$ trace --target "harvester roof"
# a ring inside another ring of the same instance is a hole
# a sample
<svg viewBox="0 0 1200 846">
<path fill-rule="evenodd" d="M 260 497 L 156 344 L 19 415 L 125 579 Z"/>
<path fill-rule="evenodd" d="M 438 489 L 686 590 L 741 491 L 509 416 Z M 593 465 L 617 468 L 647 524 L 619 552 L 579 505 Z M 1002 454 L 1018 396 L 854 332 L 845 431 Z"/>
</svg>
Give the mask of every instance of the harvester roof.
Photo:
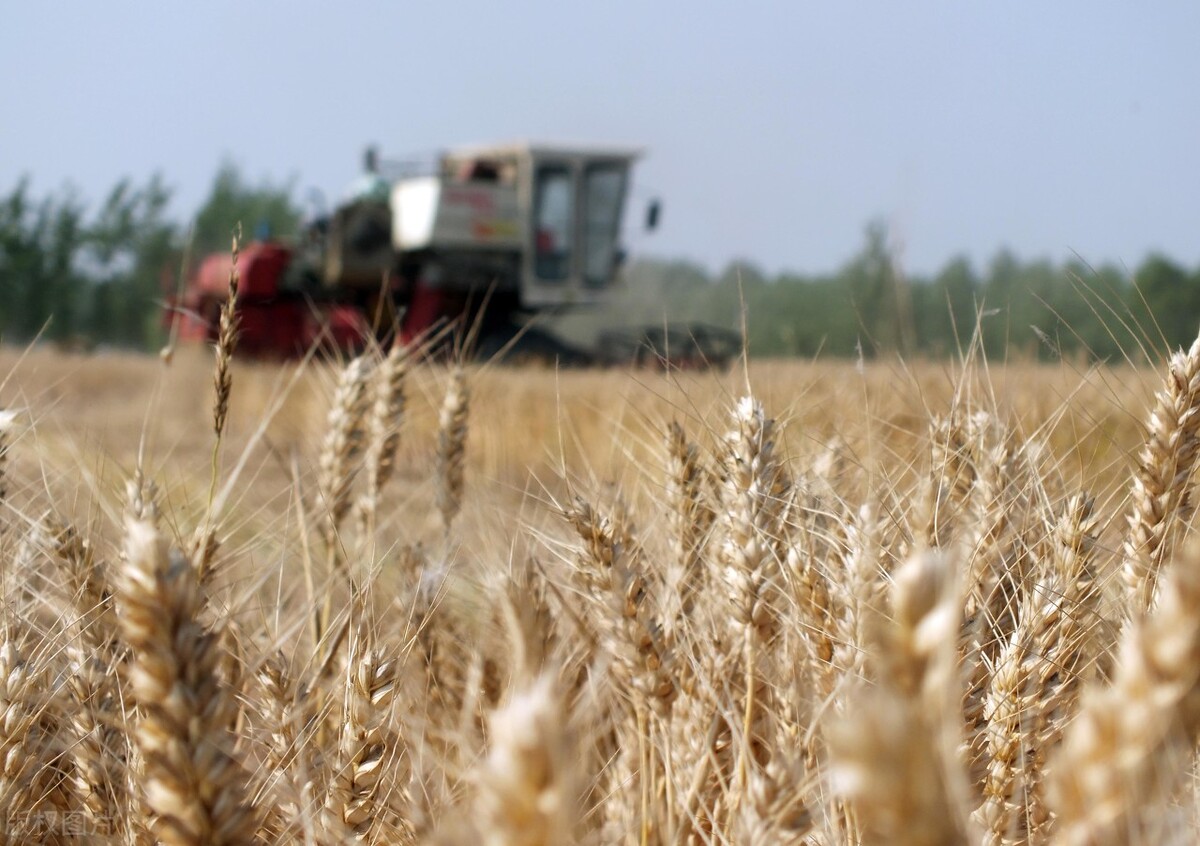
<svg viewBox="0 0 1200 846">
<path fill-rule="evenodd" d="M 642 148 L 624 145 L 613 145 L 567 142 L 537 141 L 512 141 L 492 144 L 468 145 L 447 150 L 447 155 L 454 158 L 481 157 L 532 156 L 536 157 L 555 155 L 574 157 L 615 158 L 633 160 L 645 154 Z"/>
</svg>

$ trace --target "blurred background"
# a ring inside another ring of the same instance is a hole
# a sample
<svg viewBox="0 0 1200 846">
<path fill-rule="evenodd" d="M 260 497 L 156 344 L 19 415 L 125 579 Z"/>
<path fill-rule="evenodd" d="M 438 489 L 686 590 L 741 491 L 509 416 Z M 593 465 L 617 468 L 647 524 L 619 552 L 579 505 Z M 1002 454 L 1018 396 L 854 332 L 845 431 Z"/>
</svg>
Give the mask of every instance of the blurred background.
<svg viewBox="0 0 1200 846">
<path fill-rule="evenodd" d="M 634 171 L 624 226 L 623 292 L 604 306 L 567 315 L 557 327 L 572 338 L 620 322 L 699 321 L 732 328 L 745 324 L 751 352 L 766 356 L 942 355 L 962 346 L 981 314 L 984 345 L 993 356 L 1116 358 L 1145 342 L 1157 349 L 1191 340 L 1200 317 L 1200 178 L 1195 155 L 1200 129 L 1195 90 L 1200 7 L 1190 3 L 907 3 L 571 4 L 559 2 L 396 4 L 382 2 L 147 4 L 7 4 L 0 44 L 0 340 L 22 344 L 37 336 L 65 346 L 154 348 L 161 343 L 163 296 L 204 252 L 228 248 L 231 224 L 286 240 L 341 201 L 371 143 L 391 160 L 426 160 L 458 144 L 529 138 L 633 145 L 646 152 Z M 662 201 L 661 225 L 647 233 L 642 211 L 654 198 Z"/>
</svg>

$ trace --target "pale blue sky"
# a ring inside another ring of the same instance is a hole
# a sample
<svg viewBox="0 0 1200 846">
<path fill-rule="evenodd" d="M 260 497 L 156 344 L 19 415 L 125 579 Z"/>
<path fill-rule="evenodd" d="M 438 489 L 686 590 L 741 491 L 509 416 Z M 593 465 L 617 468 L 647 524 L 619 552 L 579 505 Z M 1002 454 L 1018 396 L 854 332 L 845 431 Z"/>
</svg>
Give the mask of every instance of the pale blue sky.
<svg viewBox="0 0 1200 846">
<path fill-rule="evenodd" d="M 222 156 L 231 155 L 251 177 L 291 178 L 335 197 L 356 172 L 364 144 L 374 141 L 390 156 L 466 143 L 531 137 L 633 143 L 650 151 L 637 176 L 640 203 L 652 192 L 665 200 L 664 225 L 657 234 L 632 238 L 633 252 L 693 258 L 715 268 L 743 256 L 769 270 L 831 271 L 858 249 L 866 220 L 880 214 L 896 226 L 912 271 L 930 272 L 961 251 L 982 264 L 1004 243 L 1026 258 L 1081 256 L 1135 266 L 1153 248 L 1194 266 L 1200 251 L 1200 2 L 859 2 L 777 3 L 371 2 L 41 3 L 0 0 L 0 189 L 6 191 L 27 171 L 40 191 L 71 183 L 94 202 L 123 174 L 140 179 L 159 169 L 177 190 L 174 212 L 182 219 L 200 203 Z"/>
</svg>

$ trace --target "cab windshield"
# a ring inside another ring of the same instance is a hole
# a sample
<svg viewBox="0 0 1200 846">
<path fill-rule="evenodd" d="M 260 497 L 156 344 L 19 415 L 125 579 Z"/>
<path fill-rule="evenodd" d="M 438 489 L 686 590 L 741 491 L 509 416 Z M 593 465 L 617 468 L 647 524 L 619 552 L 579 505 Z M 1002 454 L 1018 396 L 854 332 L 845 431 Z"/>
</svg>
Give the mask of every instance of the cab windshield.
<svg viewBox="0 0 1200 846">
<path fill-rule="evenodd" d="M 585 169 L 583 189 L 584 199 L 584 225 L 583 240 L 584 262 L 584 282 L 589 287 L 603 287 L 610 282 L 615 269 L 618 245 L 621 210 L 625 188 L 626 169 L 622 164 L 591 164 Z"/>
</svg>

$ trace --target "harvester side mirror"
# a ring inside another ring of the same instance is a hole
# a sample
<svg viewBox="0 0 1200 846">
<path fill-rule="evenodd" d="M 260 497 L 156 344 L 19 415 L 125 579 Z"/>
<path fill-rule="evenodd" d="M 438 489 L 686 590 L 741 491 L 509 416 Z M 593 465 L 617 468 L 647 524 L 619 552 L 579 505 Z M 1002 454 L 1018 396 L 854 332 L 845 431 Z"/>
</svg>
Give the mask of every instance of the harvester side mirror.
<svg viewBox="0 0 1200 846">
<path fill-rule="evenodd" d="M 650 201 L 646 211 L 645 228 L 647 232 L 652 232 L 658 227 L 661 214 L 661 203 L 657 198 Z"/>
</svg>

